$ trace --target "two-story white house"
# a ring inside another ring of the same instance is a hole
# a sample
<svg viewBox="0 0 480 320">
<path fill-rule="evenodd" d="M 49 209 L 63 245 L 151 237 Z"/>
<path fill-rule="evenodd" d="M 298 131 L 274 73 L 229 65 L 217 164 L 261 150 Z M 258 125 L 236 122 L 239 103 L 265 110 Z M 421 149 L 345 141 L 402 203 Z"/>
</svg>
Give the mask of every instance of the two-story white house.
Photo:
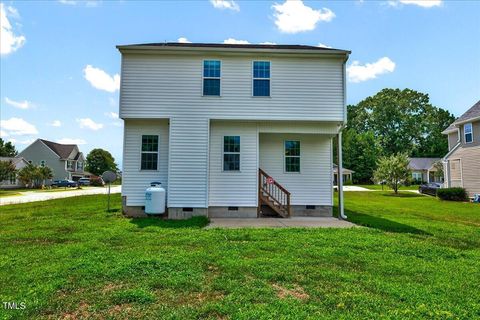
<svg viewBox="0 0 480 320">
<path fill-rule="evenodd" d="M 199 215 L 214 217 L 259 217 L 268 212 L 274 212 L 281 216 L 332 216 L 333 201 L 332 139 L 339 136 L 346 121 L 345 67 L 350 51 L 301 45 L 246 45 L 183 43 L 136 44 L 117 46 L 122 55 L 120 99 L 120 118 L 124 120 L 123 183 L 122 192 L 124 213 L 132 216 L 144 214 L 145 190 L 153 181 L 160 181 L 167 192 L 168 218 L 179 219 Z M 341 170 L 341 147 L 339 165 Z"/>
</svg>

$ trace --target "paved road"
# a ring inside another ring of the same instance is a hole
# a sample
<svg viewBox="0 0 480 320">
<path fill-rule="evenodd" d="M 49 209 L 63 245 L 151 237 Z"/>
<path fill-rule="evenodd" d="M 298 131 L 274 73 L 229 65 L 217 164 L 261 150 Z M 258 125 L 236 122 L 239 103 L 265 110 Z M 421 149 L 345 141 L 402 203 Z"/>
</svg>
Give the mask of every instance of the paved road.
<svg viewBox="0 0 480 320">
<path fill-rule="evenodd" d="M 16 196 L 12 196 L 4 197 L 0 198 L 0 205 L 14 204 L 49 200 L 54 199 L 71 197 L 78 196 L 98 194 L 105 194 L 109 191 L 107 187 L 104 188 L 98 187 L 85 188 L 87 189 L 78 190 L 60 191 L 50 192 L 32 191 L 22 192 L 21 191 L 22 195 Z M 111 186 L 111 193 L 121 193 L 121 186 Z"/>
</svg>

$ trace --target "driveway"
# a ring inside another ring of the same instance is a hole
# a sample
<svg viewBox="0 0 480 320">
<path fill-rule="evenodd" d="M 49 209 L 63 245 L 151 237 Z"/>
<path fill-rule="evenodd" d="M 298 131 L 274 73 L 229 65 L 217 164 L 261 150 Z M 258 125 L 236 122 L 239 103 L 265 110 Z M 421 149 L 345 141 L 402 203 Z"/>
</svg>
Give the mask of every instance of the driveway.
<svg viewBox="0 0 480 320">
<path fill-rule="evenodd" d="M 0 198 L 0 206 L 3 205 L 23 203 L 33 202 L 38 201 L 42 201 L 54 199 L 71 197 L 87 195 L 102 194 L 108 194 L 108 187 L 92 187 L 92 188 L 76 190 L 61 191 L 49 192 L 36 191 L 32 191 L 20 192 L 23 194 L 16 196 L 12 196 L 4 197 Z M 111 186 L 111 193 L 121 193 L 121 186 Z"/>
<path fill-rule="evenodd" d="M 206 227 L 207 229 L 216 228 L 290 228 L 294 227 L 299 228 L 348 228 L 356 226 L 356 225 L 350 222 L 331 217 L 292 217 L 290 218 L 245 218 L 241 219 L 237 218 L 211 218 L 210 224 Z"/>
</svg>

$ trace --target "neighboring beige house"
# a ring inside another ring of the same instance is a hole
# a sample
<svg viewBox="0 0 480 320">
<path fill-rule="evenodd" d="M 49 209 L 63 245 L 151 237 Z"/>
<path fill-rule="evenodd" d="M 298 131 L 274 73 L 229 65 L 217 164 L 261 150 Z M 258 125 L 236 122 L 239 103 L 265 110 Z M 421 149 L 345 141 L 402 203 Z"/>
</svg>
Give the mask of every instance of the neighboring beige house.
<svg viewBox="0 0 480 320">
<path fill-rule="evenodd" d="M 409 158 L 409 163 L 408 167 L 412 172 L 412 179 L 416 182 L 429 182 L 427 183 L 434 182 L 443 183 L 444 179 L 443 177 L 439 177 L 436 173 L 437 169 L 434 166 L 435 163 L 442 160 L 441 158 Z"/>
<path fill-rule="evenodd" d="M 77 180 L 90 174 L 84 171 L 85 160 L 77 145 L 73 144 L 62 144 L 42 139 L 38 139 L 21 152 L 20 151 L 19 156 L 24 157 L 31 164 L 50 167 L 54 172 L 53 180 L 59 180 L 64 179 Z"/>
<path fill-rule="evenodd" d="M 352 180 L 352 176 L 354 172 L 355 171 L 345 168 L 343 168 L 342 177 L 343 175 L 343 181 L 344 183 L 351 182 Z M 333 172 L 334 176 L 333 181 L 334 185 L 337 185 L 338 177 L 338 165 L 334 164 L 333 165 Z"/>
<path fill-rule="evenodd" d="M 445 170 L 445 177 L 446 187 L 461 187 L 465 188 L 471 197 L 475 194 L 480 194 L 480 100 L 468 110 L 448 127 L 448 128 L 442 132 L 448 136 L 449 153 L 443 158 Z"/>
<path fill-rule="evenodd" d="M 24 187 L 23 183 L 20 182 L 17 178 L 16 174 L 13 174 L 9 179 L 2 181 L 0 181 L 0 188 L 6 189 L 9 188 L 19 188 Z M 28 165 L 28 162 L 22 157 L 0 157 L 0 161 L 12 161 L 15 166 L 15 168 L 17 171 Z"/>
</svg>

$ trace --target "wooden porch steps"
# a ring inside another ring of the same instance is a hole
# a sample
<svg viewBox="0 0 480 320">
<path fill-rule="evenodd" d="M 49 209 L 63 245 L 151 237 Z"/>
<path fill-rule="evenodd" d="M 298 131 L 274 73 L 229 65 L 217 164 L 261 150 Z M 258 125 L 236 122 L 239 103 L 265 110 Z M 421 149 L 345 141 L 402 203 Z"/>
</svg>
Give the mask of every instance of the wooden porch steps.
<svg viewBox="0 0 480 320">
<path fill-rule="evenodd" d="M 290 197 L 290 192 L 283 187 L 264 171 L 259 167 L 259 178 L 258 201 L 258 214 L 260 217 L 261 209 L 262 205 L 266 205 L 270 208 L 280 216 L 285 218 L 289 217 L 291 212 Z"/>
</svg>

